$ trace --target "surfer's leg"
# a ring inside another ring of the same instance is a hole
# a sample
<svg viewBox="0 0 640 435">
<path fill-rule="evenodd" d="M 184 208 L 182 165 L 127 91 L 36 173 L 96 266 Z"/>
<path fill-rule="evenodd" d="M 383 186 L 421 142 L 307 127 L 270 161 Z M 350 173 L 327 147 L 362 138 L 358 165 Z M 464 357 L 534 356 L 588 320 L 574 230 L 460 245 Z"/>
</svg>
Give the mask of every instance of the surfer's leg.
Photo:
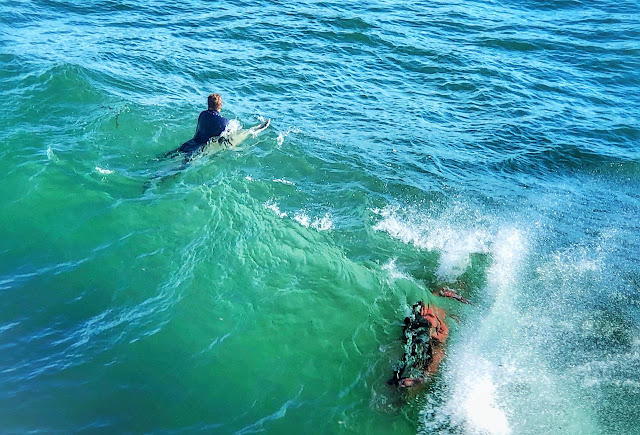
<svg viewBox="0 0 640 435">
<path fill-rule="evenodd" d="M 253 134 L 257 134 L 265 130 L 270 124 L 270 119 L 267 119 L 265 122 L 257 126 L 251 128 L 250 130 L 253 130 Z"/>
<path fill-rule="evenodd" d="M 180 147 L 179 147 L 175 149 L 167 152 L 163 154 L 156 158 L 159 159 L 172 158 L 178 155 L 180 151 Z"/>
<path fill-rule="evenodd" d="M 254 136 L 265 130 L 270 124 L 270 119 L 266 119 L 268 120 L 257 126 L 252 127 L 248 129 L 242 130 L 230 135 L 230 136 L 225 139 L 233 146 L 237 146 L 249 137 L 250 134 Z"/>
<path fill-rule="evenodd" d="M 177 156 L 181 153 L 192 153 L 202 145 L 196 143 L 194 139 L 190 139 L 190 140 L 184 143 L 176 149 L 169 151 L 163 154 L 160 158 L 172 158 Z"/>
</svg>

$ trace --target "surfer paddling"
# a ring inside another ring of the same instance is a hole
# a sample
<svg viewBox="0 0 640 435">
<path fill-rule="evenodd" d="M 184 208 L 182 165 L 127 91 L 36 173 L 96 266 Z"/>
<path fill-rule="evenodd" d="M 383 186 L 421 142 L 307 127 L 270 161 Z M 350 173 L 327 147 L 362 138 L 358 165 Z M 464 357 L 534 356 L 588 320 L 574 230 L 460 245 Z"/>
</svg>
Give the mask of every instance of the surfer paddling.
<svg viewBox="0 0 640 435">
<path fill-rule="evenodd" d="M 420 301 L 412 306 L 411 315 L 405 318 L 403 330 L 404 346 L 404 353 L 401 361 L 394 369 L 393 377 L 389 380 L 389 384 L 405 387 L 411 387 L 424 382 L 430 374 L 435 373 L 441 361 L 444 357 L 444 344 L 450 332 L 444 320 L 445 314 L 443 310 L 430 304 Z"/>
<path fill-rule="evenodd" d="M 259 125 L 245 130 L 241 130 L 233 133 L 227 131 L 229 120 L 220 114 L 223 104 L 222 97 L 216 93 L 208 95 L 207 102 L 208 108 L 199 114 L 196 131 L 194 137 L 186 142 L 176 149 L 165 153 L 163 157 L 173 157 L 180 154 L 184 154 L 186 160 L 190 159 L 193 155 L 199 153 L 209 144 L 217 144 L 220 149 L 236 146 L 246 139 L 249 135 L 256 135 L 267 128 L 270 123 L 270 119 Z"/>
<path fill-rule="evenodd" d="M 412 306 L 411 314 L 404 319 L 403 335 L 404 345 L 404 352 L 401 360 L 394 369 L 393 376 L 387 383 L 401 387 L 412 387 L 424 383 L 428 377 L 436 372 L 445 355 L 445 343 L 449 335 L 449 330 L 445 322 L 446 315 L 443 309 L 431 304 L 420 301 Z M 446 286 L 442 287 L 433 293 L 442 297 L 454 299 L 462 303 L 469 304 L 468 300 Z"/>
</svg>

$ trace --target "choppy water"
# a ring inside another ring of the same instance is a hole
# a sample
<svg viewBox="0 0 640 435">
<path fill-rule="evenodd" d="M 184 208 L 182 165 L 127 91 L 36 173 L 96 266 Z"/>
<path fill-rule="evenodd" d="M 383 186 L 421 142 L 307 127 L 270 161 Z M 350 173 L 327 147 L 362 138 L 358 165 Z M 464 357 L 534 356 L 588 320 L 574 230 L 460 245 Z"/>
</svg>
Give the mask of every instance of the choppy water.
<svg viewBox="0 0 640 435">
<path fill-rule="evenodd" d="M 375 2 L 338 5 L 325 2 L 269 2 L 3 1 L 0 5 L 0 292 L 0 429 L 4 432 L 36 431 L 309 433 L 640 433 L 637 417 L 640 400 L 640 23 L 638 1 L 561 1 Z M 400 353 L 401 323 L 410 303 L 427 298 L 456 315 L 444 365 L 427 391 L 403 396 L 385 384 Z M 190 137 L 207 94 L 216 91 L 225 97 L 224 115 L 246 126 L 270 116 L 273 127 L 238 150 L 204 157 L 175 174 L 176 163 L 153 160 Z M 468 307 L 429 295 L 442 283 L 458 288 L 474 303 Z"/>
</svg>

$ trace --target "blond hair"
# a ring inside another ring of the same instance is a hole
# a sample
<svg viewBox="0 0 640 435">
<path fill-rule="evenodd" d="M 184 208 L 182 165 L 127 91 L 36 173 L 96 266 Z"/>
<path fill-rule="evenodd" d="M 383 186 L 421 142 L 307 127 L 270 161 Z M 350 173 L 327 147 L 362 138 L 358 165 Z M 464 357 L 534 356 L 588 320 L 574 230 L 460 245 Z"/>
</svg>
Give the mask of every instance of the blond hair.
<svg viewBox="0 0 640 435">
<path fill-rule="evenodd" d="M 218 111 L 221 109 L 222 105 L 222 98 L 219 94 L 215 93 L 209 95 L 207 100 L 208 102 L 208 110 L 213 110 Z"/>
</svg>

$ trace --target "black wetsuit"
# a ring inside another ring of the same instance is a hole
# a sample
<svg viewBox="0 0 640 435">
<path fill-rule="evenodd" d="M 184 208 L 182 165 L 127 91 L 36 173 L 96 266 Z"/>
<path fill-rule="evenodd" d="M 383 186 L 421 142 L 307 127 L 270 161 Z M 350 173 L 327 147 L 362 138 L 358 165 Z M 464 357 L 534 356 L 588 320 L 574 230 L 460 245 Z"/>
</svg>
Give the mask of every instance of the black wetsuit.
<svg viewBox="0 0 640 435">
<path fill-rule="evenodd" d="M 185 153 L 192 154 L 202 149 L 210 139 L 221 135 L 224 131 L 229 121 L 220 115 L 218 111 L 211 110 L 207 110 L 200 113 L 197 126 L 196 132 L 193 138 L 181 145 L 178 151 Z"/>
</svg>

